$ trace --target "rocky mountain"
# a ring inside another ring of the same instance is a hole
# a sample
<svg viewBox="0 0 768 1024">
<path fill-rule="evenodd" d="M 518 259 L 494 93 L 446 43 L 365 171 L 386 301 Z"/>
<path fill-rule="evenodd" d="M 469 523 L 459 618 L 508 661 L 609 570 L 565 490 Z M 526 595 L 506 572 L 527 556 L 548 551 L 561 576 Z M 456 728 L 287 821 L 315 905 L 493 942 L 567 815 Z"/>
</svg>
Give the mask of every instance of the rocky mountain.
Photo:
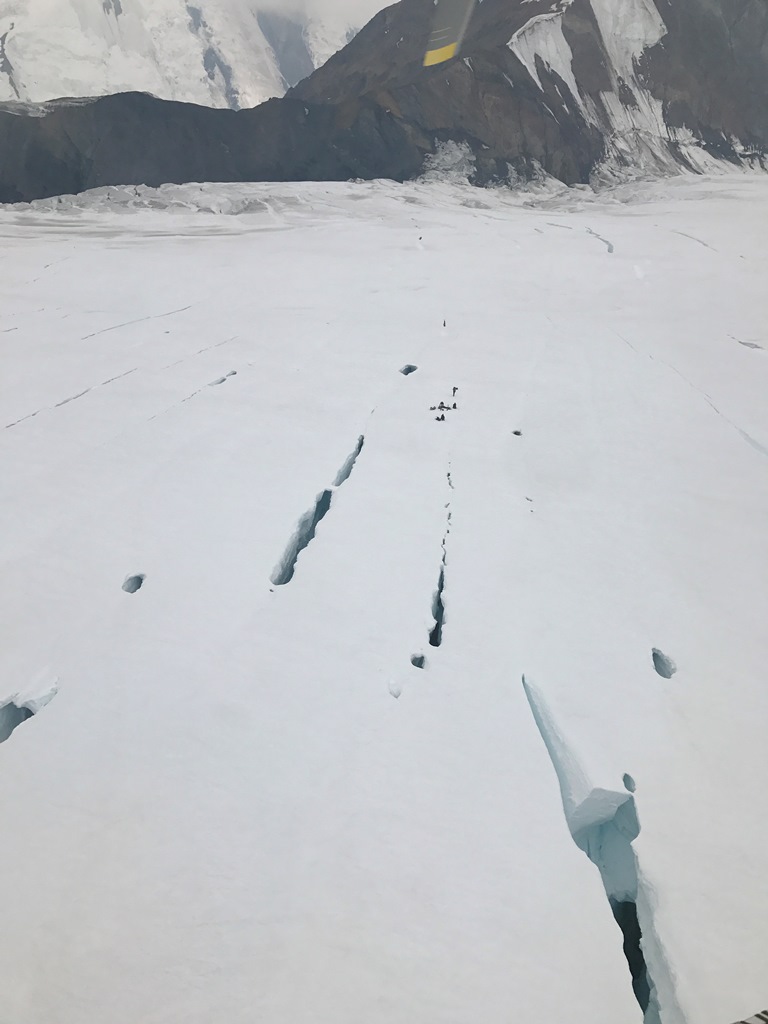
<svg viewBox="0 0 768 1024">
<path fill-rule="evenodd" d="M 19 201 L 111 184 L 159 184 L 165 182 L 377 178 L 404 179 L 418 175 L 442 144 L 454 143 L 477 184 L 547 174 L 572 183 L 707 167 L 714 160 L 760 163 L 768 138 L 768 5 L 765 0 L 599 0 L 486 0 L 478 6 L 460 57 L 446 65 L 424 70 L 422 60 L 433 0 L 404 0 L 378 14 L 347 46 L 285 97 L 247 111 L 210 111 L 134 95 L 32 108 L 12 104 L 0 112 L 0 200 Z"/>
<path fill-rule="evenodd" d="M 530 174 L 536 164 L 564 181 L 586 181 L 591 174 L 672 169 L 681 165 L 696 169 L 706 154 L 733 159 L 760 151 L 768 139 L 768 6 L 764 0 L 550 0 L 487 0 L 477 6 L 461 58 L 427 72 L 419 67 L 430 4 L 405 2 L 389 10 L 323 68 L 291 93 L 313 102 L 347 105 L 349 95 L 362 95 L 409 127 L 409 137 L 423 145 L 436 139 L 465 140 L 474 151 L 481 179 L 513 173 Z"/>
<path fill-rule="evenodd" d="M 148 92 L 160 98 L 235 109 L 253 106 L 278 95 L 311 73 L 353 36 L 363 19 L 353 27 L 344 15 L 307 9 L 278 13 L 256 0 L 60 0 L 43 4 L 41 0 L 13 0 L 0 6 L 0 101 L 43 102 L 63 96 L 95 96 L 135 90 Z"/>
</svg>

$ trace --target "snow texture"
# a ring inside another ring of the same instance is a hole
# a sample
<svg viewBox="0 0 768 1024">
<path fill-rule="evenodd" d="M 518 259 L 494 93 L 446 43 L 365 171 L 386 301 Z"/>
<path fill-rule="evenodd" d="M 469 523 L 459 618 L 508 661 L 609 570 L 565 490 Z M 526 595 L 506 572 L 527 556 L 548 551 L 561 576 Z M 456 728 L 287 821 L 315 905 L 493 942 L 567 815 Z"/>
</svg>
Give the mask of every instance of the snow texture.
<svg viewBox="0 0 768 1024">
<path fill-rule="evenodd" d="M 542 181 L 521 192 L 436 182 L 115 188 L 0 210 L 0 441 L 5 489 L 0 515 L 4 634 L 0 652 L 2 729 L 19 726 L 1 747 L 3 1017 L 26 1024 L 212 1024 L 412 1024 L 567 1020 L 579 1024 L 639 1022 L 670 1024 L 732 1024 L 765 1008 L 766 851 L 768 602 L 768 334 L 765 177 L 733 174 L 618 186 L 598 194 Z M 272 581 L 305 511 L 314 529 L 285 586 Z M 315 496 L 329 494 L 327 513 L 315 522 Z"/>
</svg>

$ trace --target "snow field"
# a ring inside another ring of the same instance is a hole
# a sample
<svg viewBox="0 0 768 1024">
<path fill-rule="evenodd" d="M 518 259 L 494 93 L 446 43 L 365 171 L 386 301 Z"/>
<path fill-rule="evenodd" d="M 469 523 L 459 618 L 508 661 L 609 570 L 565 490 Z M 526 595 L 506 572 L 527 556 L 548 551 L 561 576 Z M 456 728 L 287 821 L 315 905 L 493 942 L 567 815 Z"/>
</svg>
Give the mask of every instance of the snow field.
<svg viewBox="0 0 768 1024">
<path fill-rule="evenodd" d="M 642 1019 L 599 872 L 571 839 L 555 772 L 521 682 L 525 674 L 562 739 L 560 773 L 578 808 L 606 807 L 630 775 L 641 830 L 632 845 L 639 873 L 638 910 L 664 1024 L 726 1024 L 765 1005 L 764 760 L 768 469 L 766 255 L 754 228 L 768 201 L 765 178 L 682 179 L 608 193 L 476 191 L 448 184 L 280 185 L 124 190 L 0 211 L 4 258 L 0 302 L 0 437 L 5 483 L 0 519 L 4 596 L 1 701 L 47 692 L 48 704 L 3 743 L 3 977 L 7 1015 L 34 1024 L 197 1022 L 507 1021 L 520 1015 L 613 1024 Z M 331 503 L 285 583 L 274 582 L 303 518 L 328 489 Z M 429 644 L 443 559 L 441 645 Z M 669 680 L 655 670 L 654 648 L 677 665 Z"/>
</svg>

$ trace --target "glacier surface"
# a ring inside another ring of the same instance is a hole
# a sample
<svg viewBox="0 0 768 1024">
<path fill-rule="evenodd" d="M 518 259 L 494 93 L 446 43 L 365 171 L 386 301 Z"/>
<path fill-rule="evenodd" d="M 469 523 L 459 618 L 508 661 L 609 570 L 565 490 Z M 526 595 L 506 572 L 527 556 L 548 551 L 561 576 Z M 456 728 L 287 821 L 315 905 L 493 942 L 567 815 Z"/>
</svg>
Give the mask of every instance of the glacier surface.
<svg viewBox="0 0 768 1024">
<path fill-rule="evenodd" d="M 635 987 L 652 984 L 646 1022 L 728 1024 L 768 1006 L 765 966 L 768 609 L 768 323 L 766 250 L 757 227 L 768 214 L 768 179 L 742 174 L 590 189 L 475 190 L 450 182 L 118 188 L 0 209 L 0 444 L 4 469 L 0 529 L 3 598 L 0 707 L 36 708 L 0 746 L 4 926 L 0 932 L 4 1015 L 24 1023 L 373 1024 L 528 1020 L 607 1024 L 643 1020 L 621 943 L 639 925 Z"/>
</svg>

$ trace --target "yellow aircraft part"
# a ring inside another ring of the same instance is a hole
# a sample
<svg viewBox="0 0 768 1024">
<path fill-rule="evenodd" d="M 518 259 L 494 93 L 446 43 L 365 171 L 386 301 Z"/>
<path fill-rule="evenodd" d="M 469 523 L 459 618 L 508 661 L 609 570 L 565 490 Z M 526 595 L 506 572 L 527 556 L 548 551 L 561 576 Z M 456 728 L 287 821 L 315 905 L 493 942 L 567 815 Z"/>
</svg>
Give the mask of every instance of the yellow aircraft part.
<svg viewBox="0 0 768 1024">
<path fill-rule="evenodd" d="M 469 23 L 476 0 L 436 0 L 429 41 L 423 63 L 425 67 L 438 65 L 454 58 L 458 53 Z"/>
<path fill-rule="evenodd" d="M 459 48 L 458 44 L 454 43 L 443 47 L 427 51 L 424 58 L 424 66 L 427 67 L 439 64 L 451 59 L 457 54 Z"/>
</svg>

